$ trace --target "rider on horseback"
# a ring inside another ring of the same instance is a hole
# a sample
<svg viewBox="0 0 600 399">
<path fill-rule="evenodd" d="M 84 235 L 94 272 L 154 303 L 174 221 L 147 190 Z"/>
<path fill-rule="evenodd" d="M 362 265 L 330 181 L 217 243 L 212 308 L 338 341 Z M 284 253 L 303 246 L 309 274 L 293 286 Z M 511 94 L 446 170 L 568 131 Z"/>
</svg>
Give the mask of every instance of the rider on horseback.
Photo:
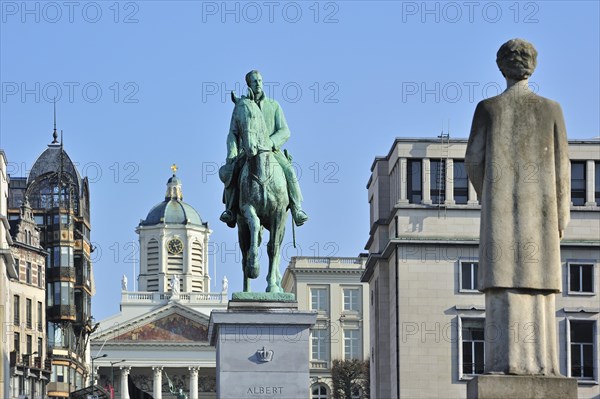
<svg viewBox="0 0 600 399">
<path fill-rule="evenodd" d="M 269 98 L 264 94 L 261 74 L 256 70 L 251 70 L 245 77 L 247 85 L 255 95 L 254 100 L 261 110 L 267 128 L 270 133 L 273 155 L 283 170 L 287 183 L 287 188 L 292 216 L 295 224 L 299 227 L 308 220 L 308 216 L 301 208 L 302 196 L 296 175 L 286 150 L 285 154 L 280 149 L 290 137 L 290 132 L 280 105 L 274 100 Z M 244 156 L 240 153 L 238 129 L 232 118 L 229 133 L 227 137 L 227 157 L 226 164 L 220 170 L 220 176 L 225 185 L 223 198 L 227 209 L 221 214 L 220 219 L 232 228 L 236 225 L 239 198 L 238 177 L 245 160 Z"/>
</svg>

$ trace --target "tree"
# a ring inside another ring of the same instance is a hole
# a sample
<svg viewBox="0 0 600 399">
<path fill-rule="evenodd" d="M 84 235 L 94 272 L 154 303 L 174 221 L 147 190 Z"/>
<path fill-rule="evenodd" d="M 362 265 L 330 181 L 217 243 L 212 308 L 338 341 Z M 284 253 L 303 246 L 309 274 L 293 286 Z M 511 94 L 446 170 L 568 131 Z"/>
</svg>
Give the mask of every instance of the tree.
<svg viewBox="0 0 600 399">
<path fill-rule="evenodd" d="M 364 399 L 369 399 L 370 394 L 369 389 L 370 380 L 369 377 L 369 360 L 362 361 L 357 359 L 351 359 L 347 360 L 333 360 L 332 365 L 333 395 L 333 399 L 353 399 L 357 398 Z"/>
</svg>

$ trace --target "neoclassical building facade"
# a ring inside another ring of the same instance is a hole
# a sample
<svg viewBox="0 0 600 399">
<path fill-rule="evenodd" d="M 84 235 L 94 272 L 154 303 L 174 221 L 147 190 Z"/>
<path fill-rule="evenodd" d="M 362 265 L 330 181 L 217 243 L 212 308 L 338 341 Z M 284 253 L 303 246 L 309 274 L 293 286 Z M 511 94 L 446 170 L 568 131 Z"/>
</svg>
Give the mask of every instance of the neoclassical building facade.
<svg viewBox="0 0 600 399">
<path fill-rule="evenodd" d="M 362 280 L 369 283 L 371 322 L 370 326 L 371 398 L 465 398 L 466 382 L 482 372 L 485 363 L 484 340 L 485 300 L 477 285 L 480 203 L 465 170 L 464 159 L 467 140 L 442 137 L 438 139 L 396 139 L 387 155 L 375 158 L 368 183 L 368 198 L 370 206 L 370 233 L 366 248 L 369 254 Z M 600 361 L 598 344 L 600 337 L 600 140 L 569 140 L 569 157 L 571 161 L 571 220 L 561 244 L 563 289 L 556 299 L 556 324 L 561 374 L 578 379 L 578 398 L 598 398 L 600 394 L 598 369 Z M 535 339 L 535 326 L 517 326 L 510 333 L 517 339 Z M 532 248 L 512 248 L 528 252 L 528 256 L 536 256 Z M 536 165 L 523 165 L 532 174 Z"/>
<path fill-rule="evenodd" d="M 130 291 L 126 279 L 121 281 L 122 288 L 120 312 L 102 321 L 91 339 L 92 353 L 98 354 L 93 366 L 97 385 L 120 399 L 129 399 L 130 384 L 151 395 L 156 399 L 176 397 L 171 393 L 180 390 L 191 399 L 215 397 L 215 349 L 209 345 L 207 333 L 210 313 L 213 309 L 227 309 L 227 283 L 223 284 L 221 292 L 209 293 L 210 283 L 208 245 L 211 231 L 195 209 L 183 201 L 182 182 L 174 173 L 167 183 L 165 199 L 151 209 L 136 229 L 139 236 L 140 254 L 139 290 Z"/>
</svg>

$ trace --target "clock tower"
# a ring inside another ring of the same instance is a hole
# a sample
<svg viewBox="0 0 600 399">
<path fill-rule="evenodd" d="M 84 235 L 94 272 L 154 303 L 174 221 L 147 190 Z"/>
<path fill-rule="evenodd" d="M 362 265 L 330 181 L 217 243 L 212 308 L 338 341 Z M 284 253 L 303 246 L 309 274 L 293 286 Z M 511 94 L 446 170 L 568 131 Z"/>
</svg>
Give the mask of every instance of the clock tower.
<svg viewBox="0 0 600 399">
<path fill-rule="evenodd" d="M 183 201 L 182 186 L 181 181 L 176 175 L 177 168 L 173 165 L 173 176 L 168 180 L 165 199 L 151 209 L 145 219 L 141 220 L 136 230 L 139 236 L 140 250 L 140 258 L 139 291 L 154 292 L 172 292 L 171 281 L 179 281 L 179 293 L 208 292 L 210 279 L 209 272 L 208 243 L 211 232 L 207 223 L 202 221 L 197 211 L 191 206 Z"/>
</svg>

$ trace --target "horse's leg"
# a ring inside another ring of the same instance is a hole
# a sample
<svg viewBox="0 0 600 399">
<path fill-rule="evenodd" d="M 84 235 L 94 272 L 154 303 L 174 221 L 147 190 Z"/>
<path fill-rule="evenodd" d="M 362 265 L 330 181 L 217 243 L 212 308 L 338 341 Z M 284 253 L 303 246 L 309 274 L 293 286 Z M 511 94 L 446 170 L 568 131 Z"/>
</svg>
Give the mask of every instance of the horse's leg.
<svg viewBox="0 0 600 399">
<path fill-rule="evenodd" d="M 260 266 L 258 256 L 258 251 L 260 243 L 260 228 L 261 228 L 259 219 L 253 206 L 249 205 L 244 205 L 241 210 L 248 227 L 248 234 L 249 238 L 248 243 L 247 257 L 245 265 L 245 270 L 247 277 L 253 279 L 257 278 L 260 272 Z"/>
<path fill-rule="evenodd" d="M 283 292 L 280 282 L 281 278 L 279 269 L 280 265 L 281 245 L 285 234 L 286 209 L 280 209 L 272 214 L 268 247 L 269 263 L 269 272 L 267 278 L 267 292 Z"/>
<path fill-rule="evenodd" d="M 247 222 L 242 216 L 238 214 L 237 222 L 238 228 L 238 237 L 240 249 L 242 256 L 243 282 L 243 292 L 250 292 L 250 280 L 247 274 L 248 257 L 247 257 L 249 245 L 250 238 L 250 234 Z"/>
</svg>

